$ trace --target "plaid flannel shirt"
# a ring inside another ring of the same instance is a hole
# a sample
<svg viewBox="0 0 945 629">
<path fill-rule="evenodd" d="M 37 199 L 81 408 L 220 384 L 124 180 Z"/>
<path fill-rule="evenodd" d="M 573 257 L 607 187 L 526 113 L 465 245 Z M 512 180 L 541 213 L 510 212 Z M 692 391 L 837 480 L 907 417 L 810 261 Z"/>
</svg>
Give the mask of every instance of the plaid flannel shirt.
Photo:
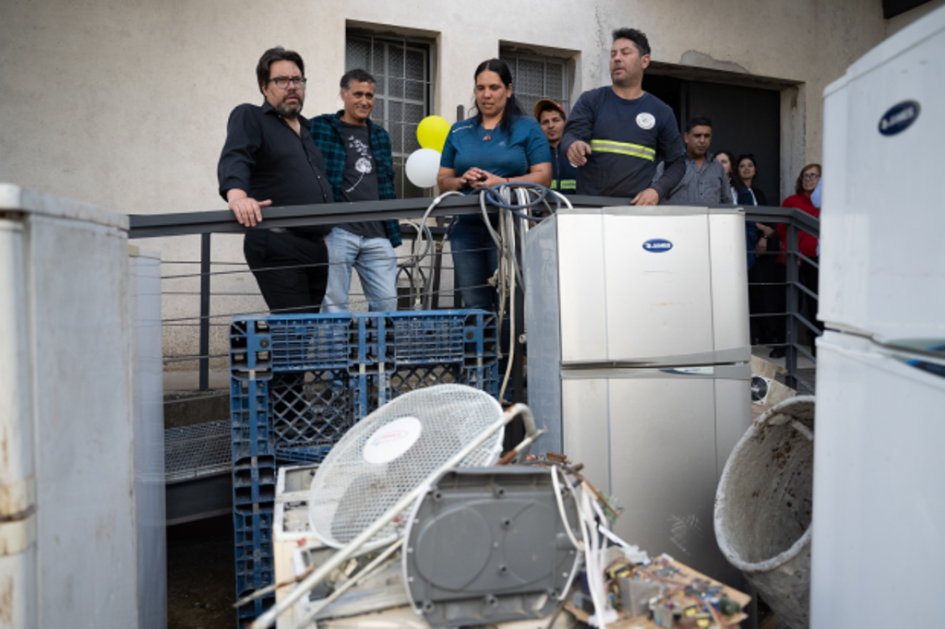
<svg viewBox="0 0 945 629">
<path fill-rule="evenodd" d="M 342 202 L 342 183 L 347 160 L 347 155 L 340 122 L 343 109 L 335 114 L 326 114 L 315 117 L 311 120 L 310 132 L 315 143 L 323 155 L 325 162 L 327 179 L 332 190 L 335 202 Z M 394 187 L 394 175 L 391 146 L 388 132 L 368 119 L 367 123 L 372 151 L 377 167 L 379 196 L 381 200 L 396 198 Z M 384 220 L 385 229 L 392 246 L 397 247 L 403 244 L 398 220 Z"/>
</svg>

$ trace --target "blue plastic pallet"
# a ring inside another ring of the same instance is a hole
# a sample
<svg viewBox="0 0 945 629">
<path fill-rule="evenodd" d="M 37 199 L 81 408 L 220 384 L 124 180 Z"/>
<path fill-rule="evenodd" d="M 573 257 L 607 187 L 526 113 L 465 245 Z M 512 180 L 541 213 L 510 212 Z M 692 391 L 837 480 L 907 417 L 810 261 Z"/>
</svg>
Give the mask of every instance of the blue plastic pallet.
<svg viewBox="0 0 945 629">
<path fill-rule="evenodd" d="M 412 390 L 441 383 L 462 383 L 498 395 L 497 319 L 494 314 L 475 310 L 305 315 L 278 315 L 235 318 L 230 329 L 231 419 L 237 595 L 241 597 L 273 582 L 271 531 L 278 465 L 320 463 L 336 443 L 355 422 L 391 399 Z M 275 601 L 267 597 L 238 610 L 238 627 L 246 626 Z"/>
</svg>

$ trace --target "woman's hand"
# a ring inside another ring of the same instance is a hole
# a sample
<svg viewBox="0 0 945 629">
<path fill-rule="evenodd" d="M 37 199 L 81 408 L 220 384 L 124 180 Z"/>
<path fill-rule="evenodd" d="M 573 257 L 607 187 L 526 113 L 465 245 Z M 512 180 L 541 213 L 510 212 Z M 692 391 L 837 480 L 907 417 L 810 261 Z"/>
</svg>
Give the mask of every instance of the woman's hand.
<svg viewBox="0 0 945 629">
<path fill-rule="evenodd" d="M 756 222 L 755 224 L 758 229 L 763 233 L 765 237 L 772 237 L 775 232 L 774 229 L 764 224 Z"/>
<path fill-rule="evenodd" d="M 478 188 L 481 182 L 486 179 L 487 171 L 474 167 L 466 171 L 460 178 L 463 182 L 463 185 L 467 187 Z"/>
<path fill-rule="evenodd" d="M 483 187 L 491 187 L 502 183 L 506 183 L 507 179 L 503 177 L 499 177 L 481 168 L 473 167 L 466 171 L 460 178 L 464 185 L 476 189 Z"/>
<path fill-rule="evenodd" d="M 473 184 L 473 188 L 486 187 L 492 187 L 506 182 L 509 180 L 504 177 L 499 177 L 485 170 L 477 169 L 482 174 L 478 182 Z"/>
</svg>

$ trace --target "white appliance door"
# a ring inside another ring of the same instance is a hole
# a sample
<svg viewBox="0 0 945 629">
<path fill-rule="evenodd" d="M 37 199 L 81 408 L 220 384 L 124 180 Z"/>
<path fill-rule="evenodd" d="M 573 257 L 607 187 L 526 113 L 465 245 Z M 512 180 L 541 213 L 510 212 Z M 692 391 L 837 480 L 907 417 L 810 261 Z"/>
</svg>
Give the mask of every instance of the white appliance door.
<svg viewBox="0 0 945 629">
<path fill-rule="evenodd" d="M 744 253 L 743 216 L 735 211 L 711 213 L 704 208 L 660 207 L 654 208 L 611 208 L 558 214 L 558 273 L 560 297 L 561 365 L 692 365 L 744 361 L 748 359 L 747 302 Z"/>
<path fill-rule="evenodd" d="M 630 544 L 637 544 L 653 555 L 666 552 L 710 576 L 733 582 L 733 571 L 718 549 L 713 530 L 713 506 L 719 476 L 733 444 L 750 425 L 750 368 L 743 366 L 665 369 L 565 370 L 562 374 L 562 398 L 564 451 L 571 461 L 585 464 L 584 475 L 600 490 L 615 497 L 623 512 L 613 530 Z"/>
<path fill-rule="evenodd" d="M 865 332 L 884 342 L 895 339 L 945 336 L 945 251 L 937 240 L 945 231 L 945 183 L 938 139 L 945 137 L 945 6 L 893 36 L 852 65 L 845 76 L 825 90 L 823 210 L 819 316 L 830 327 Z"/>
<path fill-rule="evenodd" d="M 811 603 L 811 628 L 816 629 L 843 627 L 909 627 L 941 625 L 940 613 L 935 604 L 910 604 L 903 601 L 936 601 L 941 595 L 941 568 L 945 563 L 945 458 L 942 454 L 945 430 L 945 355 L 938 366 L 926 357 L 894 352 L 858 337 L 828 331 L 818 342 Z"/>
</svg>

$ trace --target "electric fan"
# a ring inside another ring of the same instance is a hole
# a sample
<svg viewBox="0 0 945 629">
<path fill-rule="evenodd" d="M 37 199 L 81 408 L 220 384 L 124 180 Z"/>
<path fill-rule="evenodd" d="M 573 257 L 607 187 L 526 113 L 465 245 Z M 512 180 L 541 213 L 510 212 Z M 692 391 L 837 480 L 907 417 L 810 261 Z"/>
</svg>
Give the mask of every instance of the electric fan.
<svg viewBox="0 0 945 629">
<path fill-rule="evenodd" d="M 310 488 L 309 516 L 313 532 L 324 544 L 340 548 L 351 541 L 485 430 L 496 423 L 503 413 L 499 403 L 488 394 L 468 386 L 447 384 L 416 390 L 396 398 L 359 422 L 336 444 L 318 470 Z M 462 460 L 459 467 L 483 467 L 495 464 L 500 456 L 504 430 L 499 429 Z M 361 548 L 365 550 L 389 544 L 401 537 L 406 517 L 406 512 L 385 525 Z"/>
</svg>

